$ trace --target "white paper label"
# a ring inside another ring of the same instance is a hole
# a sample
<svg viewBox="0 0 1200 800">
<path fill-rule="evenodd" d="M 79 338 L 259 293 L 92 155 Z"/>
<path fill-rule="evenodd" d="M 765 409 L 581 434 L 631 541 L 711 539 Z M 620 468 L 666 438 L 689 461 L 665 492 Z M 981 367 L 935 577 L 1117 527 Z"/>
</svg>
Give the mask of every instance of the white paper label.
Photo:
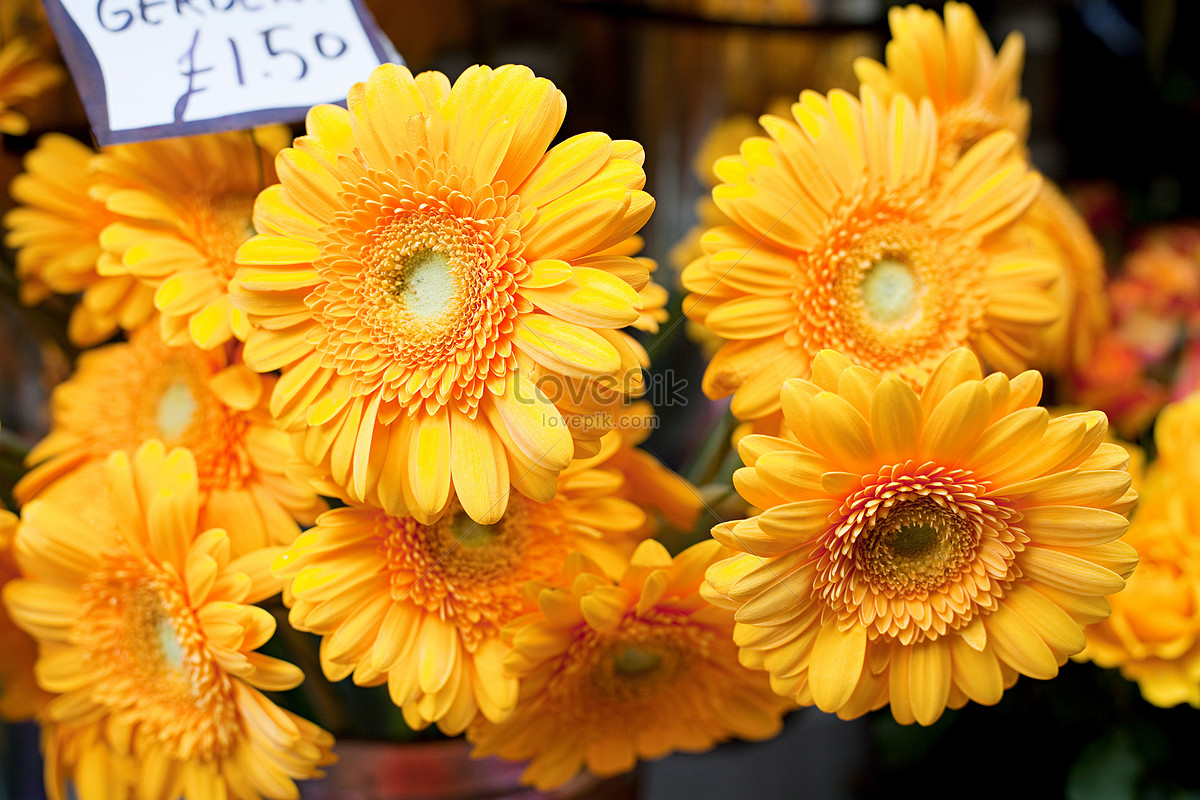
<svg viewBox="0 0 1200 800">
<path fill-rule="evenodd" d="M 53 0 L 46 5 L 61 42 L 70 37 L 74 46 L 62 48 L 86 102 L 98 140 L 125 141 L 241 127 L 272 121 L 295 121 L 303 117 L 303 110 L 320 103 L 344 101 L 351 84 L 365 79 L 376 65 L 392 56 L 391 49 L 356 0 Z M 67 15 L 75 28 L 65 38 L 60 26 Z M 80 76 L 99 68 L 100 76 Z M 87 70 L 88 50 L 94 66 Z M 66 15 L 53 13 L 57 4 Z M 102 105 L 104 120 L 97 120 Z"/>
</svg>

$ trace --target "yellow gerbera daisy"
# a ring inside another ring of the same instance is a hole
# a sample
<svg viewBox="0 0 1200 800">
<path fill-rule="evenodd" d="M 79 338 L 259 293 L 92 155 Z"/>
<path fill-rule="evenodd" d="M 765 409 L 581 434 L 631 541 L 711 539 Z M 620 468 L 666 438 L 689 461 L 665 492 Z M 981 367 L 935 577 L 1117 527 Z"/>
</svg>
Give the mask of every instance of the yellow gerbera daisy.
<svg viewBox="0 0 1200 800">
<path fill-rule="evenodd" d="M 1019 91 L 1024 59 L 1024 39 L 1020 32 L 1009 33 L 998 54 L 993 48 L 970 5 L 949 1 L 944 8 L 945 21 L 935 12 L 916 5 L 891 7 L 888 16 L 892 37 L 885 50 L 886 66 L 865 56 L 855 60 L 854 69 L 862 84 L 877 92 L 885 103 L 897 96 L 906 96 L 914 100 L 929 97 L 938 116 L 939 158 L 947 170 L 970 147 L 997 130 L 1011 130 L 1023 143 L 1028 135 L 1030 107 Z"/>
<path fill-rule="evenodd" d="M 640 385 L 639 352 L 618 329 L 637 321 L 648 269 L 632 257 L 608 253 L 642 227 L 654 204 L 644 191 L 641 146 L 597 133 L 575 135 L 547 151 L 565 114 L 565 98 L 550 82 L 519 66 L 469 68 L 454 84 L 436 71 L 413 77 L 403 66 L 383 65 L 349 91 L 348 109 L 320 105 L 307 116 L 308 133 L 276 161 L 281 183 L 262 192 L 256 206 L 256 223 L 269 233 L 242 246 L 231 293 L 256 326 L 247 339 L 246 361 L 258 370 L 284 370 L 271 403 L 278 422 L 290 431 L 303 431 L 305 457 L 328 465 L 335 479 L 359 500 L 376 495 L 387 512 L 432 522 L 455 495 L 469 516 L 486 525 L 503 516 L 510 485 L 539 502 L 554 496 L 556 474 L 570 462 L 579 440 L 588 455 L 605 430 L 603 413 Z"/>
<path fill-rule="evenodd" d="M 284 468 L 293 451 L 289 435 L 276 429 L 266 406 L 274 378 L 255 373 L 220 347 L 206 352 L 190 344 L 176 348 L 163 343 L 154 324 L 135 331 L 129 341 L 82 353 L 74 375 L 55 389 L 51 399 L 51 432 L 30 453 L 27 460 L 32 467 L 16 486 L 15 495 L 23 504 L 64 479 L 94 485 L 106 459 L 116 450 L 132 454 L 147 440 L 160 439 L 170 446 L 188 447 L 195 456 L 203 505 L 200 512 L 202 526 L 227 528 L 236 555 L 270 544 L 289 544 L 299 533 L 299 522 L 310 525 L 325 506 L 315 492 L 285 476 Z"/>
<path fill-rule="evenodd" d="M 12 135 L 25 135 L 29 129 L 29 122 L 25 116 L 15 111 L 12 107 L 32 98 L 61 82 L 66 74 L 61 67 L 43 60 L 37 49 L 22 37 L 15 37 L 0 47 L 0 132 Z"/>
<path fill-rule="evenodd" d="M 133 329 L 147 322 L 154 312 L 153 291 L 128 275 L 100 276 L 97 264 L 113 258 L 100 247 L 100 232 L 118 218 L 101 202 L 92 198 L 89 191 L 92 183 L 91 164 L 95 151 L 76 140 L 56 132 L 40 137 L 37 146 L 24 157 L 25 170 L 10 186 L 10 194 L 20 205 L 5 214 L 6 246 L 16 249 L 16 270 L 20 283 L 20 299 L 28 305 L 42 301 L 51 291 L 66 294 L 82 292 L 81 300 L 72 311 L 68 329 L 69 339 L 78 346 L 88 346 L 110 338 L 118 328 Z"/>
<path fill-rule="evenodd" d="M 49 699 L 49 695 L 37 686 L 34 674 L 36 647 L 31 637 L 14 625 L 4 606 L 0 604 L 0 685 L 0 719 L 11 721 L 31 719 Z M 18 517 L 6 510 L 0 510 L 0 589 L 10 581 L 21 576 L 11 550 Z"/>
<path fill-rule="evenodd" d="M 1029 104 L 1019 95 L 1025 45 L 1019 31 L 1010 34 L 997 55 L 968 4 L 946 3 L 944 24 L 936 12 L 915 6 L 893 7 L 888 14 L 894 39 L 886 47 L 887 68 L 872 59 L 858 58 L 854 67 L 862 82 L 887 102 L 899 93 L 915 101 L 928 97 L 938 118 L 939 159 L 947 170 L 966 150 L 995 131 L 1010 130 L 1023 143 L 1028 136 Z M 1058 301 L 1061 311 L 1058 320 L 1045 330 L 1031 363 L 1064 374 L 1072 366 L 1088 362 L 1094 343 L 1109 321 L 1103 286 L 1105 271 L 1102 253 L 1083 220 L 1055 186 L 1048 181 L 1016 227 L 1017 232 L 1059 267 Z"/>
<path fill-rule="evenodd" d="M 197 465 L 185 448 L 166 452 L 160 442 L 150 442 L 131 457 L 119 452 L 108 461 L 109 502 L 116 528 L 97 529 L 76 513 L 77 504 L 36 500 L 25 506 L 15 551 L 23 576 L 5 586 L 4 598 L 16 622 L 39 641 L 38 683 L 56 695 L 43 712 L 49 791 L 54 800 L 65 797 L 68 780 L 81 800 L 115 798 L 296 797 L 296 780 L 320 776 L 318 766 L 330 762 L 331 737 L 316 726 L 275 706 L 259 692 L 293 689 L 304 677 L 295 666 L 255 652 L 275 631 L 275 618 L 254 604 L 280 590 L 268 567 L 280 548 L 264 548 L 234 559 L 225 530 L 200 528 Z"/>
<path fill-rule="evenodd" d="M 208 350 L 233 338 L 244 339 L 250 329 L 245 314 L 231 305 L 226 288 L 236 269 L 234 258 L 239 246 L 256 233 L 251 219 L 255 198 L 261 189 L 276 182 L 273 159 L 290 138 L 286 126 L 274 126 L 253 131 L 242 131 L 137 143 L 106 148 L 95 160 L 94 195 L 103 199 L 109 210 L 120 218 L 104 229 L 100 242 L 115 257 L 100 264 L 103 275 L 130 275 L 153 290 L 165 340 L 174 346 L 190 342 Z"/>
<path fill-rule="evenodd" d="M 897 721 L 927 725 L 970 700 L 993 705 L 1020 674 L 1045 680 L 1085 644 L 1082 627 L 1110 613 L 1105 596 L 1120 590 L 1137 561 L 1134 549 L 1116 539 L 1127 529 L 1127 514 L 1134 501 L 1123 447 L 1102 442 L 1107 425 L 1100 411 L 1053 418 L 1040 406 L 1041 376 L 1030 370 L 1010 380 L 997 372 L 984 379 L 974 355 L 962 348 L 941 361 L 920 394 L 899 378 L 880 376 L 829 350 L 814 360 L 812 381 L 788 380 L 781 395 L 784 417 L 797 442 L 766 436 L 746 436 L 738 446 L 747 466 L 734 476 L 741 497 L 765 511 L 753 518 L 716 526 L 712 535 L 741 554 L 710 568 L 707 576 L 712 597 L 734 608 L 742 663 L 768 670 L 776 692 L 850 719 L 889 703 Z"/>
<path fill-rule="evenodd" d="M 503 517 L 492 525 L 480 525 L 455 506 L 430 526 L 371 507 L 351 506 L 328 511 L 275 562 L 276 574 L 290 580 L 292 626 L 324 636 L 320 652 L 323 671 L 333 681 L 352 675 L 358 685 L 388 684 L 390 694 L 410 725 L 420 728 L 436 722 L 445 733 L 458 734 L 481 712 L 489 720 L 500 721 L 511 712 L 517 697 L 516 679 L 506 674 L 501 663 L 508 648 L 499 637 L 501 626 L 528 610 L 522 594 L 527 581 L 556 577 L 569 553 L 579 549 L 612 566 L 621 560 L 620 545 L 643 526 L 646 517 L 635 505 L 612 496 L 621 489 L 621 474 L 577 460 L 560 474 L 558 495 L 543 504 L 521 497 L 512 498 Z M 615 430 L 608 441 L 619 445 Z"/>
<path fill-rule="evenodd" d="M 772 693 L 763 673 L 740 666 L 731 638 L 732 614 L 709 604 L 697 593 L 706 568 L 729 552 L 712 540 L 695 545 L 673 559 L 660 543 L 650 539 L 641 543 L 617 579 L 578 553 L 566 565 L 567 587 L 544 587 L 537 596 L 538 610 L 514 622 L 505 633 L 513 648 L 504 665 L 520 679 L 520 701 L 514 713 L 502 724 L 480 720 L 467 731 L 476 756 L 496 755 L 509 760 L 531 760 L 522 780 L 544 790 L 566 783 L 584 767 L 600 777 L 631 770 L 638 759 L 656 759 L 675 751 L 701 752 L 728 738 L 765 739 L 777 734 L 790 703 Z"/>
<path fill-rule="evenodd" d="M 1014 374 L 1025 366 L 1039 331 L 1056 318 L 1057 309 L 1047 289 L 1055 280 L 1055 265 L 990 235 L 1006 229 L 1030 205 L 1041 179 L 1027 168 L 1010 133 L 989 135 L 946 170 L 935 159 L 937 124 L 930 105 L 896 97 L 889 111 L 868 88 L 860 101 L 838 90 L 825 97 L 807 91 L 793 108 L 794 122 L 766 115 L 760 120 L 772 137 L 747 139 L 739 156 L 720 160 L 716 168 L 725 182 L 713 191 L 714 200 L 736 224 L 711 229 L 701 241 L 706 255 L 689 265 L 682 279 L 692 294 L 684 302 L 685 312 L 728 340 L 709 364 L 702 387 L 711 398 L 733 394 L 732 411 L 741 419 L 756 419 L 779 409 L 779 387 L 786 378 L 808 376 L 812 356 L 825 347 L 841 350 L 856 363 L 920 384 L 932 366 L 953 348 L 968 344 L 995 367 Z"/>
<path fill-rule="evenodd" d="M 1126 679 L 1137 682 L 1144 698 L 1155 706 L 1170 707 L 1185 702 L 1200 708 L 1200 534 L 1200 485 L 1197 481 L 1197 466 L 1200 462 L 1200 395 L 1165 407 L 1158 418 L 1154 434 L 1159 453 L 1138 490 L 1140 498 L 1126 541 L 1138 551 L 1139 565 L 1122 592 L 1109 598 L 1113 610 L 1110 618 L 1086 628 L 1087 648 L 1076 658 L 1119 670 Z"/>
</svg>

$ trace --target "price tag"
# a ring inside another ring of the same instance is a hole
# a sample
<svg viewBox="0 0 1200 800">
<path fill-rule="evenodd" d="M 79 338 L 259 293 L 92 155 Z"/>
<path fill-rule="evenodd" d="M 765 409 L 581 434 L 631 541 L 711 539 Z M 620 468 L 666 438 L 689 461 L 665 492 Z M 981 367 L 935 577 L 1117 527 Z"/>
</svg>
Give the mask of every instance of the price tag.
<svg viewBox="0 0 1200 800">
<path fill-rule="evenodd" d="M 46 10 L 85 105 L 97 142 L 104 145 L 238 129 L 266 123 L 300 121 L 313 104 L 345 101 L 349 88 L 385 61 L 403 62 L 359 0 L 45 0 Z"/>
</svg>

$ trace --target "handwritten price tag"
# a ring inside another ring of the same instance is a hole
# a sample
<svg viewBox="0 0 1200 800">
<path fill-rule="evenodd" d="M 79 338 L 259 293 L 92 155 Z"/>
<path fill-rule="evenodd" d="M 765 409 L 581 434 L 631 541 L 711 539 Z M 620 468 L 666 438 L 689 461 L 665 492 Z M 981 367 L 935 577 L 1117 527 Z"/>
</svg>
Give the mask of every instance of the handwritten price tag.
<svg viewBox="0 0 1200 800">
<path fill-rule="evenodd" d="M 351 85 L 366 78 L 377 64 L 400 59 L 359 0 L 45 0 L 47 12 L 83 100 L 97 141 L 103 145 L 244 128 L 264 123 L 301 121 L 310 106 L 327 102 L 343 102 Z"/>
</svg>

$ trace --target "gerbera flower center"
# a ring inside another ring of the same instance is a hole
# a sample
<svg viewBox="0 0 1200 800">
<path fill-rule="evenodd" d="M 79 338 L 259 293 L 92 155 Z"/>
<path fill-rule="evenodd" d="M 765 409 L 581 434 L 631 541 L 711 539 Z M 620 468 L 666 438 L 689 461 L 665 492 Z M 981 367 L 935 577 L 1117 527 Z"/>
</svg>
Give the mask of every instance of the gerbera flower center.
<svg viewBox="0 0 1200 800">
<path fill-rule="evenodd" d="M 409 337 L 430 336 L 444 343 L 455 340 L 459 326 L 469 323 L 461 314 L 460 294 L 468 294 L 477 277 L 472 258 L 462 239 L 463 232 L 453 219 L 413 213 L 388 223 L 375 236 L 374 246 L 364 253 L 364 297 L 371 305 L 364 309 L 366 320 L 393 333 Z M 465 285 L 467 292 L 459 292 Z"/>
<path fill-rule="evenodd" d="M 863 277 L 861 288 L 861 296 L 864 307 L 871 319 L 883 327 L 901 324 L 918 308 L 918 296 L 916 280 L 911 269 L 904 263 L 888 259 L 884 259 L 868 268 Z"/>
<path fill-rule="evenodd" d="M 858 547 L 858 556 L 865 574 L 874 586 L 907 593 L 917 590 L 937 589 L 962 571 L 978 544 L 975 531 L 962 518 L 931 500 L 917 499 L 894 508 L 864 535 Z"/>
<path fill-rule="evenodd" d="M 499 525 L 484 525 L 473 520 L 464 512 L 459 511 L 451 522 L 451 528 L 454 532 L 458 546 L 470 549 L 485 548 L 494 544 L 502 532 L 498 530 Z"/>
<path fill-rule="evenodd" d="M 376 548 L 389 581 L 393 600 L 409 602 L 455 622 L 468 649 L 473 651 L 481 639 L 498 633 L 499 627 L 523 612 L 521 592 L 526 581 L 545 579 L 558 572 L 570 546 L 557 500 L 539 505 L 514 495 L 503 518 L 491 525 L 481 525 L 470 518 L 455 502 L 437 523 L 425 527 L 409 517 L 395 517 L 376 511 Z"/>
<path fill-rule="evenodd" d="M 176 380 L 168 385 L 159 396 L 156 417 L 156 424 L 165 442 L 170 446 L 180 440 L 188 426 L 192 424 L 197 408 L 197 401 L 186 381 Z"/>
<path fill-rule="evenodd" d="M 187 349 L 157 348 L 143 351 L 143 355 L 159 355 L 161 360 L 146 367 L 140 381 L 135 381 L 123 389 L 137 411 L 129 415 L 129 429 L 122 431 L 121 426 L 106 424 L 111 433 L 105 435 L 119 439 L 110 449 L 134 449 L 142 442 L 152 438 L 162 440 L 167 447 L 182 446 L 189 448 L 195 456 L 202 491 L 214 486 L 238 488 L 253 469 L 239 444 L 249 424 L 245 418 L 219 401 L 208 386 L 210 369 L 199 352 Z M 108 407 L 103 414 L 120 419 L 124 416 Z M 129 380 L 129 376 L 113 376 L 118 380 Z"/>
<path fill-rule="evenodd" d="M 199 622 L 178 579 L 155 564 L 128 553 L 106 555 L 103 566 L 82 587 L 81 612 L 72 642 L 80 649 L 94 685 L 93 698 L 174 749 L 176 758 L 213 758 L 229 753 L 239 734 L 236 705 L 230 680 L 213 660 Z"/>
<path fill-rule="evenodd" d="M 966 152 L 989 134 L 1009 127 L 1009 122 L 982 103 L 964 102 L 942 111 L 938 119 L 939 159 L 947 171 Z"/>
<path fill-rule="evenodd" d="M 381 391 L 387 400 L 396 399 L 413 413 L 422 404 L 409 401 L 422 397 L 431 408 L 453 402 L 472 415 L 489 381 L 516 367 L 510 341 L 518 309 L 517 282 L 529 269 L 520 256 L 518 201 L 487 185 L 477 186 L 450 166 L 421 161 L 398 165 L 399 174 L 370 173 L 346 196 L 354 205 L 334 218 L 320 257 L 313 263 L 324 279 L 306 300 L 322 330 L 317 347 L 340 373 L 355 378 L 355 392 Z"/>
<path fill-rule="evenodd" d="M 651 671 L 659 667 L 662 662 L 662 656 L 655 651 L 636 646 L 626 646 L 617 650 L 613 656 L 613 665 L 617 674 L 634 675 Z"/>
<path fill-rule="evenodd" d="M 461 508 L 448 513 L 432 526 L 424 526 L 425 532 L 423 543 L 427 549 L 426 557 L 437 564 L 442 574 L 453 579 L 461 572 L 474 581 L 503 578 L 521 563 L 528 543 L 526 504 L 518 502 L 514 508 L 510 508 L 496 524 L 482 525 L 473 520 Z"/>
<path fill-rule="evenodd" d="M 452 272 L 446 254 L 434 249 L 423 249 L 410 254 L 402 259 L 401 272 L 394 289 L 404 305 L 405 309 L 421 320 L 437 319 L 450 311 L 457 296 L 458 282 Z"/>
<path fill-rule="evenodd" d="M 589 630 L 590 640 L 578 647 L 578 658 L 590 663 L 585 674 L 589 675 L 589 691 L 616 703 L 625 703 L 652 700 L 685 680 L 695 654 L 709 652 L 714 645 L 715 634 L 707 629 L 684 623 L 669 615 L 654 615 L 659 618 L 627 617 L 613 635 Z"/>
<path fill-rule="evenodd" d="M 207 194 L 198 198 L 192 217 L 196 228 L 191 232 L 198 248 L 208 259 L 215 274 L 225 282 L 231 279 L 236 271 L 235 256 L 238 248 L 256 233 L 252 222 L 254 200 L 257 195 L 253 192 L 234 192 L 213 196 Z"/>
<path fill-rule="evenodd" d="M 865 199 L 828 223 L 823 243 L 801 259 L 795 301 L 797 305 L 796 332 L 789 342 L 813 352 L 826 348 L 838 349 L 866 367 L 887 373 L 937 360 L 948 350 L 965 341 L 982 316 L 977 273 L 986 261 L 973 245 L 968 245 L 961 232 L 937 225 L 915 199 L 883 193 Z M 955 271 L 946 270 L 945 263 L 960 265 Z"/>
<path fill-rule="evenodd" d="M 160 651 L 165 662 L 177 671 L 182 668 L 184 659 L 184 652 L 178 638 L 178 634 L 169 617 L 164 614 L 159 618 L 158 627 L 158 635 Z"/>
<path fill-rule="evenodd" d="M 174 624 L 159 592 L 148 586 L 139 586 L 130 593 L 126 609 L 127 624 L 134 644 L 130 651 L 149 672 L 172 672 L 178 678 L 183 662 L 183 650 Z"/>
<path fill-rule="evenodd" d="M 837 615 L 867 627 L 873 637 L 897 638 L 906 644 L 936 637 L 967 624 L 977 614 L 990 612 L 1017 576 L 1014 560 L 1028 538 L 1017 525 L 1021 515 L 998 499 L 986 497 L 988 488 L 968 471 L 912 461 L 882 468 L 876 475 L 863 477 L 863 487 L 845 499 L 837 523 L 821 538 L 815 588 Z"/>
</svg>

